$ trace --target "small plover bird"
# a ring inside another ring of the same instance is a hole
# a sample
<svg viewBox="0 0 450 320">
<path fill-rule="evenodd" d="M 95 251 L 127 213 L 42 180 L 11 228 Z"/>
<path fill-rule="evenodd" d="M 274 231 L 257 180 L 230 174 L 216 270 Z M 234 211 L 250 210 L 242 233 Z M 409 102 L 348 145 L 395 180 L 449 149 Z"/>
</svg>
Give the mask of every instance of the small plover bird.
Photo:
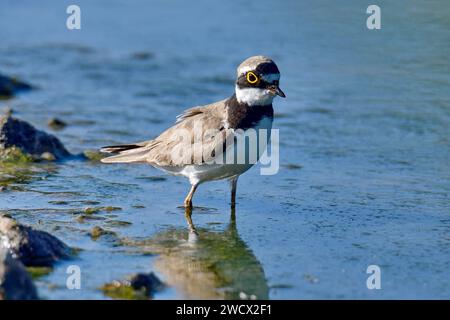
<svg viewBox="0 0 450 320">
<path fill-rule="evenodd" d="M 117 154 L 100 160 L 105 163 L 147 163 L 168 173 L 187 177 L 191 184 L 191 188 L 184 202 L 186 208 L 192 208 L 192 198 L 199 184 L 207 181 L 223 179 L 229 179 L 231 183 L 231 208 L 235 207 L 237 181 L 239 176 L 250 168 L 259 158 L 266 148 L 273 122 L 273 111 L 272 102 L 275 96 L 286 97 L 279 87 L 280 72 L 273 60 L 264 56 L 253 56 L 242 62 L 237 69 L 237 78 L 235 84 L 235 93 L 229 98 L 207 105 L 190 108 L 177 117 L 176 123 L 154 139 L 136 143 L 103 147 L 100 151 Z M 235 144 L 240 135 L 247 142 L 251 130 L 258 132 L 266 130 L 264 137 L 245 143 L 244 150 Z M 257 150 L 256 161 L 250 161 L 250 150 Z M 237 160 L 241 154 L 245 161 Z M 255 149 L 250 144 L 258 144 Z"/>
</svg>

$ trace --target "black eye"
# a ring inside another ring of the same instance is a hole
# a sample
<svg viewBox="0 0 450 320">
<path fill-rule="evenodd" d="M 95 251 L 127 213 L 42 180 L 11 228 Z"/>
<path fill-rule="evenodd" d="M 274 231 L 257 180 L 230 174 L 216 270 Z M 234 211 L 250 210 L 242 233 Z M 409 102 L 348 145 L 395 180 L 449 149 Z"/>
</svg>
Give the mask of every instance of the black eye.
<svg viewBox="0 0 450 320">
<path fill-rule="evenodd" d="M 247 81 L 251 84 L 253 84 L 257 83 L 259 79 L 257 75 L 256 74 L 252 72 L 248 72 L 246 76 Z"/>
</svg>

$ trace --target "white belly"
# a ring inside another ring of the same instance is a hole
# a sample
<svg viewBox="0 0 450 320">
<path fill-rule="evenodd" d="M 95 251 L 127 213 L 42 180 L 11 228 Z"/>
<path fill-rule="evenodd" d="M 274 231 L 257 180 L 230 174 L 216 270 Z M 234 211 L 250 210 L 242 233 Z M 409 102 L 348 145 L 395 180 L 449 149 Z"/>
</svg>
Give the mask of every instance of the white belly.
<svg viewBox="0 0 450 320">
<path fill-rule="evenodd" d="M 223 164 L 217 163 L 197 165 L 187 165 L 181 168 L 170 167 L 160 168 L 167 172 L 172 174 L 185 176 L 190 180 L 191 184 L 201 183 L 206 181 L 224 179 L 239 175 L 243 173 L 252 167 L 260 157 L 261 154 L 266 150 L 267 144 L 270 138 L 270 131 L 272 127 L 272 119 L 265 116 L 254 128 L 246 130 L 243 132 L 236 132 L 235 135 L 238 138 L 239 134 L 242 139 L 242 135 L 249 136 L 251 135 L 250 130 L 253 130 L 256 135 L 256 140 L 250 140 L 250 143 L 246 143 L 241 148 L 237 145 L 230 146 L 225 152 L 225 158 L 227 158 L 227 154 L 231 151 L 235 157 L 231 161 L 227 161 Z M 243 150 L 245 150 L 245 157 L 243 157 Z"/>
</svg>

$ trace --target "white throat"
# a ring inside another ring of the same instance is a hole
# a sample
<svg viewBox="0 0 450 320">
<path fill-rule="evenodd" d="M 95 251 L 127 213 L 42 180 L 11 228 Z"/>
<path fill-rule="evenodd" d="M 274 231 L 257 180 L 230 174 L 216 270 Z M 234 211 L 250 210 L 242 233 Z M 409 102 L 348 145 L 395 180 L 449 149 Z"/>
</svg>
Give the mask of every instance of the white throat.
<svg viewBox="0 0 450 320">
<path fill-rule="evenodd" d="M 239 88 L 236 84 L 235 90 L 237 101 L 240 103 L 244 103 L 250 106 L 258 105 L 263 106 L 272 104 L 274 96 L 269 90 L 260 88 Z"/>
</svg>

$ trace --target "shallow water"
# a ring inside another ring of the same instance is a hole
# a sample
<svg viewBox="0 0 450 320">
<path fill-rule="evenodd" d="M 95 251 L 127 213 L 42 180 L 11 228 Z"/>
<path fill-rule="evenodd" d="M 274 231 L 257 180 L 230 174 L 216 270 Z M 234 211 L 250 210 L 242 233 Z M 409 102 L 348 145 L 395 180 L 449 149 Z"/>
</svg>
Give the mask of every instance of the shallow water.
<svg viewBox="0 0 450 320">
<path fill-rule="evenodd" d="M 358 1 L 230 1 L 220 4 L 204 0 L 186 4 L 182 1 L 113 1 L 103 2 L 77 1 L 82 11 L 82 31 L 67 31 L 65 9 L 71 1 L 3 1 L 0 16 L 0 72 L 19 76 L 40 88 L 0 104 L 14 108 L 15 115 L 47 131 L 46 122 L 53 116 L 67 121 L 68 127 L 55 133 L 74 154 L 110 144 L 138 141 L 151 138 L 173 123 L 175 116 L 188 107 L 223 99 L 232 93 L 235 67 L 246 57 L 262 53 L 274 57 L 282 73 L 281 86 L 289 98 L 276 100 L 274 127 L 280 129 L 280 171 L 274 176 L 261 176 L 255 167 L 240 178 L 235 222 L 230 215 L 228 183 L 216 182 L 202 185 L 195 196 L 193 219 L 199 233 L 198 239 L 190 238 L 183 211 L 178 207 L 188 189 L 187 182 L 144 165 L 110 165 L 75 160 L 57 164 L 36 166 L 11 181 L 5 171 L 0 182 L 8 187 L 0 195 L 0 208 L 24 222 L 52 232 L 70 245 L 82 249 L 75 259 L 58 264 L 53 272 L 37 281 L 41 297 L 69 299 L 106 298 L 98 288 L 103 284 L 136 272 L 156 272 L 170 287 L 154 297 L 158 299 L 239 297 L 240 293 L 270 299 L 325 298 L 448 298 L 450 294 L 450 216 L 449 203 L 450 181 L 450 63 L 450 14 L 444 1 L 376 2 L 382 8 L 382 30 L 370 31 L 365 27 L 366 7 Z M 68 290 L 65 286 L 67 265 L 78 264 L 82 271 L 82 290 Z M 382 290 L 368 290 L 366 268 L 373 263 L 380 266 L 382 273 Z M 94 241 L 87 232 L 96 225 L 117 233 Z M 113 211 L 101 210 L 87 216 L 85 209 L 109 206 L 121 208 Z"/>
</svg>

